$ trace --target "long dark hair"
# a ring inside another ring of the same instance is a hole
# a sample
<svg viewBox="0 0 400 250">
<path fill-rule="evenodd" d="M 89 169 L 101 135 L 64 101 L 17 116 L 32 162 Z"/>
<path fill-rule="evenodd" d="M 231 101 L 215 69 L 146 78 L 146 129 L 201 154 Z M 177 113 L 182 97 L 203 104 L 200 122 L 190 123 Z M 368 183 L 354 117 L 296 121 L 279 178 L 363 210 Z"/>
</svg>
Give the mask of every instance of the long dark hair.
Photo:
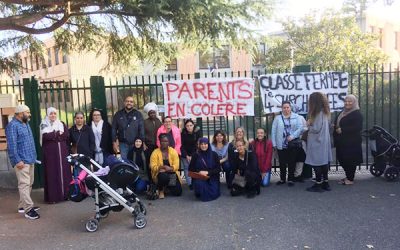
<svg viewBox="0 0 400 250">
<path fill-rule="evenodd" d="M 325 116 L 330 117 L 330 109 L 328 100 L 325 94 L 324 94 L 320 92 L 315 92 L 310 95 L 308 103 L 308 119 L 312 122 L 313 122 L 318 114 L 322 111 Z"/>
<path fill-rule="evenodd" d="M 213 136 L 212 143 L 215 147 L 217 145 L 216 136 L 218 136 L 220 133 L 223 137 L 222 144 L 225 145 L 226 145 L 227 141 L 227 137 L 224 131 L 222 130 L 216 130 Z"/>
</svg>

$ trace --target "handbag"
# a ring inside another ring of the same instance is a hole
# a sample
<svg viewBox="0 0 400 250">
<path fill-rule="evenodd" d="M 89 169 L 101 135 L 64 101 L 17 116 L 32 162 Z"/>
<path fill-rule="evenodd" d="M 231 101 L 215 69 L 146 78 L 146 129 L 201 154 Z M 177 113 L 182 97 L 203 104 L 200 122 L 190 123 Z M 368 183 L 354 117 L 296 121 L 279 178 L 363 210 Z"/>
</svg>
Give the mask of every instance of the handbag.
<svg viewBox="0 0 400 250">
<path fill-rule="evenodd" d="M 177 178 L 177 177 L 176 173 L 173 173 L 169 174 L 169 181 L 168 186 L 176 186 Z"/>
<path fill-rule="evenodd" d="M 288 142 L 288 148 L 302 148 L 302 140 L 300 138 L 296 138 Z"/>
<path fill-rule="evenodd" d="M 208 180 L 209 178 L 209 176 L 205 176 L 198 173 L 199 172 L 189 171 L 188 174 L 188 176 L 194 179 L 204 180 Z"/>
<path fill-rule="evenodd" d="M 240 187 L 244 188 L 246 184 L 245 176 L 242 176 L 238 174 L 235 174 L 234 178 L 232 182 L 232 184 L 234 184 Z"/>
</svg>

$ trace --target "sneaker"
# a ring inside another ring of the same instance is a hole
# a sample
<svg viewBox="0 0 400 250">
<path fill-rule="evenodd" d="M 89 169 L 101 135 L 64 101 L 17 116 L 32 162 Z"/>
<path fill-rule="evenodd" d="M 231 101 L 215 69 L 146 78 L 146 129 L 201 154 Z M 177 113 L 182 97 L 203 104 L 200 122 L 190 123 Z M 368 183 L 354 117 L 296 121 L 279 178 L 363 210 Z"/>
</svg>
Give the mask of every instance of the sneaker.
<svg viewBox="0 0 400 250">
<path fill-rule="evenodd" d="M 25 212 L 24 209 L 25 208 L 18 208 L 18 213 L 24 214 L 23 213 Z M 41 208 L 39 207 L 33 207 L 34 210 L 37 211 Z"/>
<path fill-rule="evenodd" d="M 317 192 L 321 193 L 319 192 L 324 192 L 324 191 L 321 186 L 323 184 L 319 184 L 315 183 L 314 185 L 306 189 L 306 191 L 313 192 Z"/>
<path fill-rule="evenodd" d="M 159 199 L 164 199 L 165 197 L 164 191 L 159 191 Z"/>
<path fill-rule="evenodd" d="M 331 191 L 331 188 L 328 182 L 324 181 L 321 186 L 322 189 L 326 191 Z"/>
<path fill-rule="evenodd" d="M 25 219 L 26 218 L 33 220 L 41 218 L 40 217 L 40 216 L 32 207 L 32 209 L 28 211 L 25 215 Z"/>
</svg>

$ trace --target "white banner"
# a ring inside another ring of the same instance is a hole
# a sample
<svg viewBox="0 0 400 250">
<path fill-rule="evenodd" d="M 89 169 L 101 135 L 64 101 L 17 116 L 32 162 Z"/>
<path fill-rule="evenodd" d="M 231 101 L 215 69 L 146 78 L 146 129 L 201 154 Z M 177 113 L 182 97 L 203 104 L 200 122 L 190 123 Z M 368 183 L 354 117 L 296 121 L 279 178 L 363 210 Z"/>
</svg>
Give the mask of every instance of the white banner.
<svg viewBox="0 0 400 250">
<path fill-rule="evenodd" d="M 163 82 L 164 102 L 166 116 L 170 116 L 173 118 L 190 118 L 201 117 L 224 116 L 254 116 L 254 80 L 250 78 L 232 78 L 218 79 L 214 78 L 210 79 L 201 79 L 174 81 Z"/>
<path fill-rule="evenodd" d="M 265 114 L 281 112 L 281 103 L 284 101 L 289 101 L 296 106 L 298 110 L 295 112 L 302 113 L 307 113 L 309 95 L 314 92 L 321 92 L 327 95 L 330 105 L 331 111 L 338 111 L 343 109 L 344 103 L 344 99 L 347 94 L 348 88 L 348 73 L 344 72 L 311 72 L 307 73 L 299 73 L 269 74 L 259 76 L 261 95 Z"/>
</svg>

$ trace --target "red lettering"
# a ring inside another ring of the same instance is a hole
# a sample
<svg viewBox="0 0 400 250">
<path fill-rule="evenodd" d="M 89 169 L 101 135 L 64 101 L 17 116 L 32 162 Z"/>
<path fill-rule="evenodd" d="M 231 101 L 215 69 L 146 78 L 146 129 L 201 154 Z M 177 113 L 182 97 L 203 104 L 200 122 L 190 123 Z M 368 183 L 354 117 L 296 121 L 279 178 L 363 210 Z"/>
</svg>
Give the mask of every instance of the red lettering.
<svg viewBox="0 0 400 250">
<path fill-rule="evenodd" d="M 213 86 L 216 86 L 216 83 L 214 82 L 208 82 L 207 85 L 207 89 L 208 99 L 211 100 L 218 100 L 218 96 L 220 96 L 219 94 L 217 97 L 212 95 L 216 93 L 215 92 L 213 88 Z"/>
<path fill-rule="evenodd" d="M 252 99 L 253 97 L 253 93 L 248 89 L 252 86 L 249 83 L 245 82 L 244 82 L 240 84 L 238 88 L 240 92 L 239 93 L 238 98 L 243 99 Z M 247 92 L 247 96 L 246 94 Z"/>
<path fill-rule="evenodd" d="M 215 116 L 222 116 L 224 115 L 223 111 L 225 104 L 212 104 L 212 107 L 211 114 Z"/>
<path fill-rule="evenodd" d="M 183 93 L 187 93 L 187 94 L 191 100 L 192 99 L 193 99 L 192 95 L 188 87 L 188 85 L 185 81 L 183 84 L 184 85 L 182 85 L 178 95 L 178 98 L 182 98 L 181 97 Z"/>
<path fill-rule="evenodd" d="M 168 103 L 167 111 L 167 115 L 173 117 L 174 117 L 177 115 L 171 112 L 174 110 L 175 103 Z"/>
<path fill-rule="evenodd" d="M 191 107 L 191 114 L 194 116 L 201 116 L 201 112 L 197 112 L 195 111 L 200 110 L 200 108 L 201 104 L 193 104 Z"/>
<path fill-rule="evenodd" d="M 206 103 L 204 104 L 203 105 L 201 109 L 203 115 L 206 116 L 210 114 L 210 105 Z"/>
<path fill-rule="evenodd" d="M 182 117 L 184 116 L 186 112 L 185 111 L 185 103 L 177 103 L 176 106 L 176 116 L 178 117 Z"/>
<path fill-rule="evenodd" d="M 193 87 L 194 93 L 196 99 L 198 98 L 200 94 L 206 99 L 207 98 L 205 92 L 204 94 L 205 88 L 205 86 L 200 82 L 196 82 L 198 83 L 193 83 Z"/>
<path fill-rule="evenodd" d="M 168 100 L 171 100 L 170 94 L 178 90 L 179 89 L 179 85 L 174 83 L 166 83 L 166 88 Z M 172 87 L 174 88 L 171 88 Z"/>
<path fill-rule="evenodd" d="M 228 117 L 229 113 L 231 113 L 231 115 L 236 115 L 236 114 L 233 110 L 234 107 L 233 106 L 231 103 L 227 103 L 226 106 L 226 110 L 225 112 Z"/>
<path fill-rule="evenodd" d="M 246 115 L 245 109 L 246 105 L 246 103 L 237 103 L 237 108 L 236 106 L 237 110 L 237 115 Z"/>
<path fill-rule="evenodd" d="M 221 102 L 231 99 L 230 98 L 229 83 L 225 84 L 219 83 L 218 88 L 219 93 L 219 97 L 218 101 Z"/>
</svg>

